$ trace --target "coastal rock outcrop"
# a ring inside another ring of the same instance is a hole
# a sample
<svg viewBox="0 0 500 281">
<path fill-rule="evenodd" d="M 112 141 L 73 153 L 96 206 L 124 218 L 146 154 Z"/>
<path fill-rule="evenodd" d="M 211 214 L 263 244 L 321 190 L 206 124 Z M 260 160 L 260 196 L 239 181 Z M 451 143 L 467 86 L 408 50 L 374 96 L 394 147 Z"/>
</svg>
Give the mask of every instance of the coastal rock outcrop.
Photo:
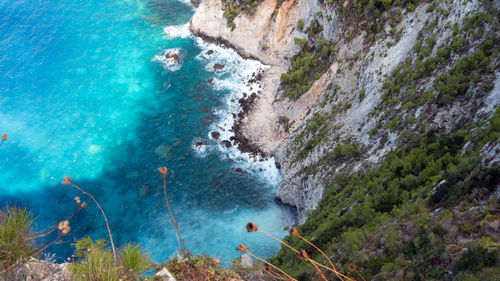
<svg viewBox="0 0 500 281">
<path fill-rule="evenodd" d="M 166 53 L 165 56 L 166 59 L 169 59 L 175 62 L 177 62 L 179 59 L 179 54 L 175 53 Z"/>
<path fill-rule="evenodd" d="M 380 15 L 391 20 L 379 26 L 375 35 L 368 30 L 356 29 L 352 22 L 337 15 L 337 8 L 312 0 L 286 0 L 277 8 L 275 0 L 264 0 L 258 5 L 253 16 L 243 13 L 236 16 L 231 27 L 224 16 L 224 7 L 221 0 L 204 0 L 190 22 L 190 29 L 196 35 L 210 41 L 222 43 L 233 48 L 243 56 L 260 60 L 268 66 L 262 73 L 262 91 L 249 108 L 238 114 L 239 119 L 235 124 L 238 133 L 235 137 L 265 153 L 274 155 L 281 168 L 282 179 L 276 193 L 277 200 L 297 208 L 300 222 L 305 222 L 307 211 L 315 208 L 322 196 L 324 189 L 332 184 L 334 176 L 339 173 L 351 174 L 377 164 L 396 146 L 403 129 L 393 130 L 390 123 L 398 120 L 383 115 L 373 115 L 384 101 L 383 94 L 387 86 L 386 82 L 396 68 L 406 62 L 420 59 L 414 48 L 425 34 L 431 44 L 428 55 L 435 56 L 439 46 L 446 43 L 453 31 L 451 27 L 455 23 L 460 23 L 473 12 L 482 9 L 479 1 L 440 3 L 431 9 L 428 2 L 409 9 L 396 7 Z M 432 119 L 426 118 L 427 130 L 441 130 L 447 133 L 460 122 L 483 119 L 500 103 L 498 87 L 494 86 L 485 96 L 474 96 L 473 101 L 458 99 L 449 105 L 439 101 L 437 106 L 427 106 L 423 100 L 399 106 L 400 117 L 411 120 L 432 115 Z M 330 60 L 326 70 L 316 74 L 307 90 L 295 99 L 291 99 L 281 85 L 280 76 L 288 70 L 294 57 L 301 51 L 300 44 L 313 44 L 314 49 L 319 47 L 317 37 L 334 45 L 335 58 Z M 431 90 L 436 80 L 435 75 L 422 80 L 414 87 L 423 92 Z M 340 152 L 347 144 L 351 150 L 350 157 L 332 153 L 336 147 Z M 313 42 L 310 36 L 309 25 L 321 26 Z M 493 85 L 498 85 L 499 75 L 488 78 Z M 313 129 L 322 127 L 321 136 Z M 452 65 L 459 58 L 453 58 L 448 62 Z M 444 16 L 435 13 L 447 10 Z M 247 105 L 239 101 L 243 108 Z"/>
</svg>

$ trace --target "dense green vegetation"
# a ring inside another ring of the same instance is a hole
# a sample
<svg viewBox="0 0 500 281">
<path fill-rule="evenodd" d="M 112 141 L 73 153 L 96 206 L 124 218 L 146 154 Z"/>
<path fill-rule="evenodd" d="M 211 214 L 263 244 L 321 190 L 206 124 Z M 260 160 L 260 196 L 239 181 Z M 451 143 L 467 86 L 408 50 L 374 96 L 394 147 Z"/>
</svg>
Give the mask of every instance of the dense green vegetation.
<svg viewBox="0 0 500 281">
<path fill-rule="evenodd" d="M 332 43 L 320 39 L 319 38 L 315 44 L 310 45 L 306 39 L 294 38 L 294 43 L 302 47 L 302 51 L 292 58 L 292 63 L 290 68 L 287 72 L 282 74 L 280 78 L 281 82 L 281 86 L 285 93 L 286 97 L 296 100 L 311 87 L 313 82 L 321 77 L 321 74 L 325 72 L 328 68 L 332 59 L 333 59 L 332 54 L 336 51 Z M 307 29 L 317 33 L 317 25 L 313 24 Z"/>
<path fill-rule="evenodd" d="M 263 0 L 223 0 L 222 2 L 223 4 L 224 14 L 223 14 L 227 21 L 228 26 L 230 26 L 234 30 L 235 26 L 236 27 L 233 21 L 239 14 L 244 13 L 251 15 L 255 15 L 254 14 L 258 6 Z"/>
<path fill-rule="evenodd" d="M 495 66 L 498 60 L 498 41 L 494 39 L 494 32 L 484 32 L 485 26 L 494 24 L 493 15 L 481 12 L 475 12 L 472 16 L 465 19 L 461 28 L 455 25 L 451 36 L 442 44 L 436 48 L 435 55 L 430 56 L 436 44 L 436 37 L 433 32 L 436 20 L 429 20 L 424 30 L 420 32 L 414 47 L 414 54 L 410 55 L 403 63 L 399 64 L 383 84 L 385 91 L 382 95 L 383 102 L 371 113 L 375 114 L 382 113 L 384 117 L 380 120 L 388 120 L 385 127 L 391 130 L 396 130 L 422 121 L 412 116 L 419 106 L 435 104 L 439 106 L 447 105 L 456 100 L 469 100 L 476 95 L 491 89 L 494 76 Z M 422 86 L 432 75 L 437 77 L 432 88 Z M 475 48 L 470 52 L 472 44 L 477 44 Z M 403 110 L 396 110 L 399 106 Z M 456 56 L 462 57 L 455 60 Z"/>
<path fill-rule="evenodd" d="M 292 60 L 292 64 L 289 70 L 281 76 L 281 85 L 286 97 L 296 100 L 311 87 L 313 82 L 318 79 L 326 70 L 336 56 L 336 50 L 331 43 L 322 38 L 320 33 L 323 29 L 316 17 L 308 25 L 301 19 L 297 20 L 297 28 L 307 34 L 307 39 L 294 38 L 295 43 L 303 48 Z M 345 1 L 326 0 L 325 4 L 330 8 L 332 5 L 336 7 L 342 21 L 352 26 L 352 30 L 346 35 L 345 40 L 350 41 L 353 34 L 357 34 L 361 31 L 367 31 L 370 42 L 374 42 L 377 34 L 383 34 L 382 28 L 387 21 L 392 28 L 390 34 L 398 40 L 399 36 L 396 32 L 395 26 L 402 20 L 402 13 L 400 8 L 405 7 L 410 10 L 413 10 L 418 1 L 408 0 L 360 0 L 352 2 L 347 2 L 347 7 Z M 385 10 L 390 12 L 382 14 Z M 321 12 L 316 16 L 322 16 Z M 328 20 L 332 19 L 329 15 Z"/>
<path fill-rule="evenodd" d="M 469 218 L 465 215 L 454 217 L 450 211 L 444 211 L 438 215 L 431 214 L 430 210 L 441 206 L 446 208 L 471 203 L 479 191 L 488 193 L 498 186 L 500 177 L 500 166 L 484 167 L 478 153 L 486 143 L 498 142 L 500 138 L 500 106 L 489 121 L 454 130 L 449 136 L 441 136 L 432 131 L 422 137 L 417 134 L 406 133 L 401 136 L 404 146 L 390 153 L 380 166 L 351 176 L 340 174 L 336 175 L 331 184 L 325 191 L 322 199 L 307 221 L 298 228 L 300 232 L 332 256 L 337 257 L 340 264 L 355 263 L 366 279 L 385 280 L 443 280 L 455 277 L 447 275 L 444 269 L 452 262 L 457 271 L 492 271 L 490 267 L 497 263 L 490 257 L 498 254 L 499 236 L 477 228 L 479 221 L 489 222 L 500 217 L 487 208 L 479 215 Z M 447 247 L 457 242 L 447 235 L 448 230 L 442 226 L 456 220 L 463 220 L 462 234 L 472 233 L 494 241 L 492 250 L 477 250 L 477 243 L 471 243 L 470 252 L 484 261 L 481 267 L 471 261 L 466 254 L 459 260 L 451 258 Z M 310 280 L 315 273 L 297 259 L 292 252 L 282 249 L 272 261 L 294 275 L 301 280 Z M 284 240 L 297 248 L 303 248 L 314 254 L 312 248 L 290 236 Z M 469 149 L 463 152 L 462 147 L 470 141 Z M 315 259 L 322 260 L 321 255 L 315 255 Z M 492 209 L 498 205 L 495 199 Z M 499 273 L 499 268 L 492 272 Z"/>
</svg>

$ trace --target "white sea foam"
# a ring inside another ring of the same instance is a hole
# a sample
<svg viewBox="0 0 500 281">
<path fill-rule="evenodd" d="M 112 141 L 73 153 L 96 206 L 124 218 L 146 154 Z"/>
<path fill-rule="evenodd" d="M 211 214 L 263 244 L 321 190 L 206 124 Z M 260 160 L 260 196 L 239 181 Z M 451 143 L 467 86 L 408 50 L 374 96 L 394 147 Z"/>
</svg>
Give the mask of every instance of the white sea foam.
<svg viewBox="0 0 500 281">
<path fill-rule="evenodd" d="M 178 38 L 186 38 L 190 36 L 191 36 L 191 32 L 189 30 L 189 23 L 187 23 L 182 25 L 168 26 L 164 27 L 164 32 L 167 36 L 169 39 Z"/>
<path fill-rule="evenodd" d="M 173 72 L 178 70 L 182 67 L 182 63 L 183 53 L 181 49 L 177 48 L 169 48 L 171 49 L 166 49 L 163 54 L 159 55 L 155 55 L 151 61 L 160 62 L 164 68 L 168 70 Z M 174 53 L 176 54 L 180 57 L 177 61 L 171 58 L 167 58 L 166 55 L 169 53 Z"/>
<path fill-rule="evenodd" d="M 220 133 L 219 140 L 212 140 L 209 135 L 204 139 L 193 140 L 192 144 L 192 148 L 199 157 L 204 157 L 212 151 L 217 151 L 226 158 L 234 160 L 234 168 L 242 168 L 245 173 L 251 173 L 261 177 L 265 181 L 275 185 L 279 184 L 280 176 L 279 172 L 275 165 L 274 158 L 262 159 L 259 157 L 253 157 L 247 153 L 242 153 L 234 146 L 227 148 L 219 143 L 223 140 L 229 140 L 234 134 L 231 129 L 235 120 L 232 114 L 237 114 L 241 109 L 237 99 L 243 98 L 243 93 L 249 94 L 260 91 L 260 85 L 256 83 L 247 84 L 253 74 L 268 67 L 258 61 L 243 58 L 233 50 L 228 48 L 204 42 L 201 38 L 194 37 L 189 30 L 189 23 L 181 25 L 171 26 L 164 27 L 164 31 L 167 36 L 172 39 L 177 38 L 186 38 L 191 36 L 202 50 L 195 58 L 205 64 L 205 69 L 215 75 L 212 81 L 212 87 L 216 90 L 229 90 L 230 92 L 223 101 L 223 105 L 215 109 L 215 121 L 210 127 L 210 131 L 216 131 Z M 161 62 L 164 67 L 170 71 L 175 71 L 181 68 L 182 57 L 178 62 L 165 58 L 165 54 L 169 52 L 181 52 L 177 49 L 167 49 L 163 55 L 157 55 L 153 60 Z M 220 70 L 214 70 L 214 64 L 221 64 L 225 66 Z M 196 147 L 195 143 L 199 141 L 204 142 L 203 146 Z M 213 54 L 207 54 L 207 50 L 212 50 Z"/>
<path fill-rule="evenodd" d="M 230 92 L 223 101 L 223 105 L 215 109 L 215 121 L 210 127 L 210 131 L 215 131 L 220 133 L 219 140 L 210 140 L 210 133 L 207 137 L 206 145 L 219 152 L 226 158 L 234 160 L 234 168 L 242 168 L 245 173 L 250 173 L 260 177 L 265 181 L 275 185 L 279 184 L 280 176 L 279 171 L 276 167 L 274 158 L 263 159 L 259 157 L 254 157 L 247 153 L 242 153 L 234 146 L 227 148 L 219 143 L 223 140 L 229 140 L 234 134 L 231 129 L 235 121 L 235 115 L 241 110 L 238 100 L 243 97 L 245 92 L 248 96 L 252 93 L 257 93 L 260 89 L 259 83 L 247 83 L 253 74 L 268 67 L 258 61 L 249 59 L 245 59 L 238 55 L 234 50 L 211 44 L 205 42 L 197 37 L 196 42 L 202 51 L 195 59 L 206 62 L 205 67 L 207 71 L 213 72 L 215 77 L 212 81 L 212 87 L 217 90 L 229 90 Z M 225 66 L 220 70 L 214 70 L 213 66 L 217 63 Z M 212 54 L 207 54 L 207 50 L 213 50 Z"/>
</svg>

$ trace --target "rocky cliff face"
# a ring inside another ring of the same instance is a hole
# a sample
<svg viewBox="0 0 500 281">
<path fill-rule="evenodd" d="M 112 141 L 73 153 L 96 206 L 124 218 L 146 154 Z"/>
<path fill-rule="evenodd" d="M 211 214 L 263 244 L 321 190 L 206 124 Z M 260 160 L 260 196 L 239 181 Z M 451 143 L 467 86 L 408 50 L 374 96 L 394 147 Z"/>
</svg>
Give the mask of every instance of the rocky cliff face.
<svg viewBox="0 0 500 281">
<path fill-rule="evenodd" d="M 435 93 L 434 100 L 420 100 L 410 104 L 392 100 L 389 104 L 383 97 L 393 71 L 405 63 L 413 63 L 423 59 L 415 46 L 421 44 L 429 49 L 427 57 L 438 57 L 439 47 L 448 44 L 457 28 L 476 11 L 485 11 L 489 8 L 476 1 L 460 1 L 423 3 L 412 9 L 394 7 L 379 16 L 388 18 L 375 35 L 356 27 L 353 21 L 337 15 L 337 9 L 314 0 L 287 0 L 275 12 L 276 0 L 266 0 L 259 5 L 254 16 L 241 14 L 236 17 L 234 31 L 227 25 L 221 0 L 204 0 L 191 20 L 191 30 L 198 35 L 228 43 L 245 56 L 256 58 L 271 66 L 265 73 L 263 91 L 252 113 L 243 119 L 245 135 L 266 152 L 273 153 L 281 166 L 283 178 L 275 196 L 284 203 L 297 207 L 301 222 L 307 217 L 307 211 L 315 208 L 322 195 L 324 187 L 331 184 L 334 175 L 341 172 L 353 173 L 365 167 L 375 165 L 392 149 L 405 139 L 403 133 L 418 129 L 421 124 L 426 124 L 424 131 L 439 130 L 446 133 L 459 124 L 474 120 L 481 120 L 490 114 L 500 102 L 498 85 L 500 76 L 497 70 L 483 77 L 479 84 L 470 86 L 471 98 L 454 98 L 445 104 L 438 101 L 442 96 L 436 89 L 437 78 L 440 74 L 447 73 L 459 59 L 477 49 L 478 45 L 472 39 L 468 47 L 447 60 L 429 75 L 417 79 L 412 87 L 412 91 Z M 294 38 L 300 38 L 315 44 L 304 29 L 300 27 L 299 20 L 307 24 L 315 20 L 322 28 L 317 37 L 335 44 L 335 58 L 325 72 L 315 80 L 311 87 L 296 100 L 287 99 L 280 85 L 279 75 L 287 70 L 294 55 L 302 49 L 294 43 Z M 487 25 L 480 36 L 481 40 L 492 27 Z M 398 15 L 398 22 L 390 24 L 393 15 Z M 485 90 L 480 83 L 494 85 Z M 350 151 L 348 145 L 352 145 L 354 150 Z"/>
</svg>

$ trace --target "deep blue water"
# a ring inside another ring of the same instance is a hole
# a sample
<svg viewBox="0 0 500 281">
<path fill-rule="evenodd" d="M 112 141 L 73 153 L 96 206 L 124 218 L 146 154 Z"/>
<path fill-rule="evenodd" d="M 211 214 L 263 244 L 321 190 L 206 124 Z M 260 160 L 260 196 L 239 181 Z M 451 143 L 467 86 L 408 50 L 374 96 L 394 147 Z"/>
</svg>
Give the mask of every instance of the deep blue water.
<svg viewBox="0 0 500 281">
<path fill-rule="evenodd" d="M 272 160 L 253 162 L 233 148 L 225 149 L 209 137 L 210 130 L 220 130 L 222 139 L 228 139 L 230 132 L 219 129 L 231 127 L 231 114 L 239 109 L 232 100 L 242 94 L 242 86 L 249 75 L 259 67 L 259 62 L 241 60 L 234 52 L 206 44 L 189 35 L 186 24 L 194 11 L 188 4 L 174 0 L 133 0 L 121 1 L 99 0 L 76 1 L 26 0 L 0 0 L 0 133 L 8 133 L 8 140 L 0 148 L 0 207 L 11 205 L 25 206 L 37 216 L 37 230 L 49 227 L 73 212 L 75 205 L 73 197 L 79 195 L 77 191 L 59 183 L 65 175 L 70 175 L 75 183 L 92 192 L 107 213 L 116 244 L 121 245 L 129 241 L 141 243 L 157 263 L 174 255 L 177 244 L 163 199 L 162 180 L 156 169 L 160 166 L 168 166 L 167 186 L 169 199 L 187 247 L 194 253 L 210 254 L 225 259 L 237 257 L 236 246 L 243 242 L 256 253 L 269 258 L 280 246 L 258 234 L 247 234 L 243 226 L 251 220 L 275 235 L 284 236 L 283 227 L 291 223 L 292 218 L 289 210 L 274 202 L 274 192 L 280 177 Z M 95 205 L 82 195 L 89 206 L 70 221 L 73 230 L 60 244 L 49 248 L 48 252 L 56 253 L 59 260 L 72 255 L 70 244 L 74 239 L 89 235 L 95 238 L 107 238 L 104 222 Z M 170 63 L 162 58 L 166 50 L 179 52 L 180 63 Z M 214 72 L 212 66 L 216 61 L 227 65 L 221 72 Z M 195 149 L 193 144 L 199 140 L 207 144 L 202 149 Z M 236 167 L 244 168 L 243 174 L 233 172 Z M 211 56 L 204 54 L 209 49 L 216 51 Z M 214 84 L 205 81 L 215 77 Z"/>
</svg>

